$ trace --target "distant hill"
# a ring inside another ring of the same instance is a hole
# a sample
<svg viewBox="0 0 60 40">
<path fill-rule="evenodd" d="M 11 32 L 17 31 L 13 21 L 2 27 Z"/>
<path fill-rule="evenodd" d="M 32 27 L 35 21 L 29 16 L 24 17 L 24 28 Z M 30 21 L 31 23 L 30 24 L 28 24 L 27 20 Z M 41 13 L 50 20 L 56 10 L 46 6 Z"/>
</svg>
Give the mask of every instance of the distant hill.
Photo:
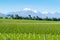
<svg viewBox="0 0 60 40">
<path fill-rule="evenodd" d="M 0 17 L 5 17 L 6 15 L 2 13 L 0 13 Z"/>
<path fill-rule="evenodd" d="M 25 17 L 27 16 L 30 15 L 33 16 L 31 17 L 38 16 L 42 18 L 49 17 L 50 18 L 54 18 L 52 17 L 56 18 L 60 18 L 60 13 L 57 12 L 53 13 L 45 13 L 43 14 L 42 12 L 35 10 L 27 8 L 22 9 L 21 11 L 13 12 L 9 12 L 6 14 L 4 14 L 0 13 L 0 17 L 8 16 L 13 15 L 19 14 L 17 15 Z"/>
</svg>

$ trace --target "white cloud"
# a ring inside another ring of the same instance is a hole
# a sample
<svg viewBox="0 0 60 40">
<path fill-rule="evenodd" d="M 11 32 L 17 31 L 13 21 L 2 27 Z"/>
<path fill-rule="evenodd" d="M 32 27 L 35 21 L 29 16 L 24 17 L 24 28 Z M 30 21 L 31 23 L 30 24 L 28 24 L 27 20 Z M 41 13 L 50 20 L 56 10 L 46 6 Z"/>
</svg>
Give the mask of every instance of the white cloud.
<svg viewBox="0 0 60 40">
<path fill-rule="evenodd" d="M 31 10 L 36 13 L 39 11 L 35 10 Z"/>
<path fill-rule="evenodd" d="M 43 14 L 48 14 L 50 12 L 45 11 L 43 12 L 41 13 Z"/>
<path fill-rule="evenodd" d="M 37 13 L 38 11 L 31 8 L 25 8 L 22 10 L 27 11 L 29 10 L 34 12 Z"/>
<path fill-rule="evenodd" d="M 54 14 L 56 12 L 52 12 L 44 11 L 37 10 L 30 8 L 23 8 L 23 11 L 33 11 L 35 13 L 41 12 L 43 14 L 48 14 L 49 13 Z"/>
<path fill-rule="evenodd" d="M 28 8 L 24 8 L 23 10 L 27 11 L 32 9 Z"/>
</svg>

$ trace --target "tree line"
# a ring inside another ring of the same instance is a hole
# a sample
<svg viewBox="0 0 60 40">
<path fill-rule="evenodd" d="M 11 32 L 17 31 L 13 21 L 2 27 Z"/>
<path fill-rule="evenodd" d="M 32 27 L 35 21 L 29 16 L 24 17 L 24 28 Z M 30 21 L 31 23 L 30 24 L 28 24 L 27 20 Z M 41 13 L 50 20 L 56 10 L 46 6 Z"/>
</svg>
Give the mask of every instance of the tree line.
<svg viewBox="0 0 60 40">
<path fill-rule="evenodd" d="M 30 20 L 41 20 L 52 21 L 60 21 L 60 18 L 47 18 L 49 17 L 43 18 L 38 17 L 40 16 L 36 16 L 32 17 L 31 15 L 28 15 L 28 17 L 24 17 L 20 16 L 17 14 L 14 16 L 15 15 L 11 15 L 7 17 L 0 17 L 0 19 L 4 19 L 2 18 L 9 19 L 19 19 Z"/>
</svg>

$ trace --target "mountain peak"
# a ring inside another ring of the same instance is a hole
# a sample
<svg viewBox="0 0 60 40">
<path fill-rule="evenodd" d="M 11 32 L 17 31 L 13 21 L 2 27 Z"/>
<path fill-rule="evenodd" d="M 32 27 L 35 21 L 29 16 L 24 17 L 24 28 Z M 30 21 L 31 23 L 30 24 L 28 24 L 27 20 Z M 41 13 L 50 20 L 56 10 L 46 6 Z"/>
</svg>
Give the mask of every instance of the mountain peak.
<svg viewBox="0 0 60 40">
<path fill-rule="evenodd" d="M 35 13 L 39 12 L 38 11 L 31 8 L 24 8 L 23 11 L 33 11 Z"/>
</svg>

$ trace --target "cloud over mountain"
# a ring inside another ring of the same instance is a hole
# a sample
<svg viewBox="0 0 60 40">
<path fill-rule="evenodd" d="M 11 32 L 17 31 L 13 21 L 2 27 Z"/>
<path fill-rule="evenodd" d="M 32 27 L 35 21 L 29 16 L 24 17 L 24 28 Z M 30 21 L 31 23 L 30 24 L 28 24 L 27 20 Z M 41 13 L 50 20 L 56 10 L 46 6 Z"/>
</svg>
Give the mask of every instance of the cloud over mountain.
<svg viewBox="0 0 60 40">
<path fill-rule="evenodd" d="M 25 17 L 29 15 L 33 16 L 31 17 L 38 16 L 42 18 L 49 17 L 50 18 L 54 18 L 52 17 L 56 18 L 60 18 L 60 13 L 58 12 L 53 13 L 45 11 L 43 12 L 36 10 L 35 10 L 31 8 L 24 8 L 20 11 L 14 12 L 8 12 L 7 15 L 14 15 L 18 14 L 20 16 L 24 16 Z"/>
</svg>

